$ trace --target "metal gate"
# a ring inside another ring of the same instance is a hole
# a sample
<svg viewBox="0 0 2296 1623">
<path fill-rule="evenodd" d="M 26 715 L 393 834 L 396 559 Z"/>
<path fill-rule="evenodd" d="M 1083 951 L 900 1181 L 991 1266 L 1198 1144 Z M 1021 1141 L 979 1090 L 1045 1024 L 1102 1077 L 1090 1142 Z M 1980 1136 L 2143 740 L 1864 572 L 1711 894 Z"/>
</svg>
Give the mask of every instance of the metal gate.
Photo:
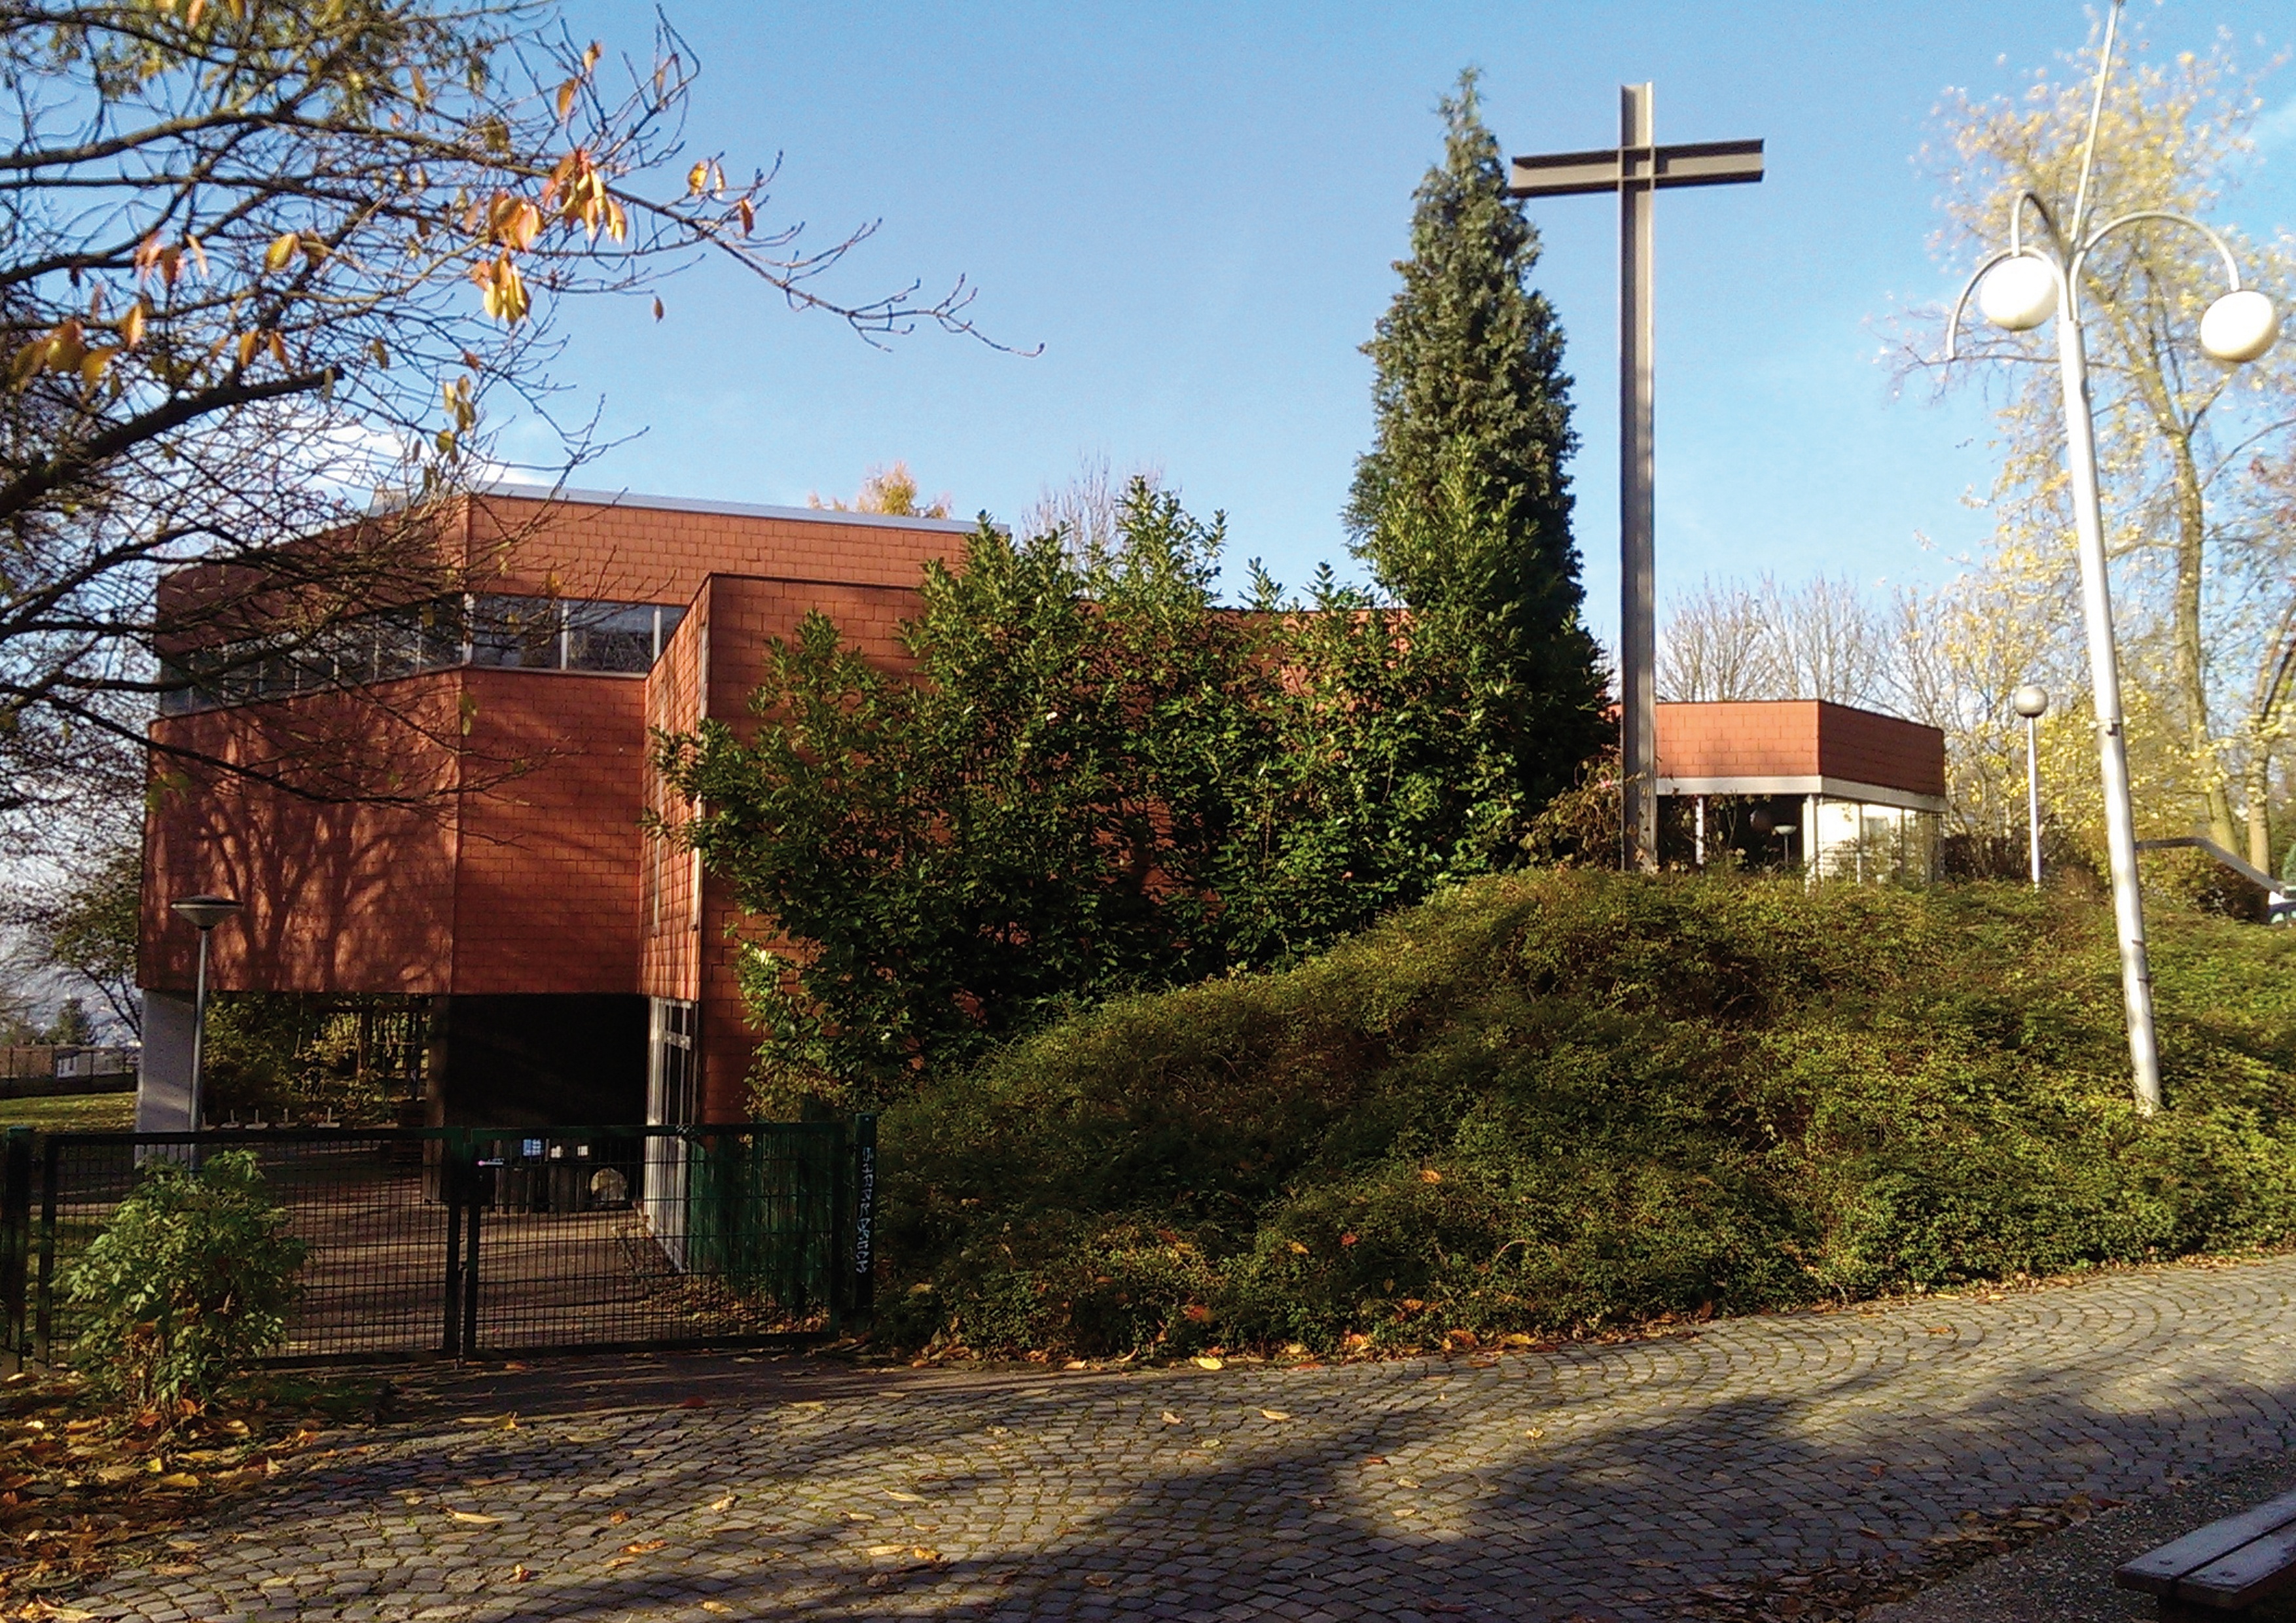
<svg viewBox="0 0 2296 1623">
<path fill-rule="evenodd" d="M 86 1316 L 64 1288 L 72 1265 L 155 1159 L 191 1162 L 225 1149 L 253 1152 L 269 1193 L 307 1248 L 298 1302 L 278 1357 L 299 1360 L 701 1346 L 833 1334 L 869 1305 L 875 1153 L 873 1117 L 853 1123 L 482 1129 L 249 1129 L 187 1134 L 8 1134 L 0 1160 L 0 1313 L 12 1360 L 52 1363 L 69 1351 Z"/>
</svg>

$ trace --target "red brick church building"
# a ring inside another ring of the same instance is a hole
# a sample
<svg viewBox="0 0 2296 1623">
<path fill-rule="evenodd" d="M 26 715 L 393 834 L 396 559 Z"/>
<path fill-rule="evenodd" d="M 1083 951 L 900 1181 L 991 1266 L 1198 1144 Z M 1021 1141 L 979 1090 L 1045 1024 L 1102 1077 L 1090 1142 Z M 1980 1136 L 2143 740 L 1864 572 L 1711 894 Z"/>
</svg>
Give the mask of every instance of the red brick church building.
<svg viewBox="0 0 2296 1623">
<path fill-rule="evenodd" d="M 914 611 L 925 561 L 958 554 L 968 522 L 564 491 L 554 498 L 498 490 L 462 500 L 439 521 L 443 562 L 486 585 L 443 634 L 378 614 L 376 663 L 360 694 L 401 719 L 402 777 L 431 786 L 417 804 L 307 799 L 258 779 L 161 757 L 146 831 L 139 984 L 145 989 L 145 1067 L 137 1121 L 149 1130 L 185 1125 L 197 933 L 168 912 L 169 900 L 205 891 L 242 898 L 244 913 L 213 933 L 210 986 L 220 991 L 418 994 L 430 1000 L 432 1040 L 426 1070 L 434 1120 L 491 1125 L 746 1119 L 750 1053 L 726 932 L 736 912 L 695 857 L 644 832 L 643 813 L 681 820 L 647 763 L 651 732 L 686 732 L 708 717 L 742 725 L 767 641 L 820 608 L 870 657 L 897 662 L 896 626 Z M 308 693 L 252 682 L 164 706 L 154 736 L 219 761 L 252 762 L 279 753 L 276 728 L 340 701 L 340 672 Z M 519 764 L 478 789 L 455 782 L 472 762 Z"/>
<path fill-rule="evenodd" d="M 743 728 L 767 643 L 819 608 L 869 657 L 893 668 L 925 563 L 959 553 L 967 522 L 585 493 L 494 491 L 459 500 L 437 517 L 433 545 L 466 591 L 455 601 L 380 609 L 333 639 L 322 672 L 303 654 L 184 688 L 162 706 L 146 834 L 139 983 L 146 995 L 138 1127 L 159 1131 L 187 1126 L 196 931 L 170 913 L 171 900 L 205 892 L 241 898 L 244 911 L 213 933 L 210 986 L 220 991 L 408 995 L 429 1000 L 425 1087 L 433 1122 L 499 1126 L 745 1119 L 752 1046 L 734 978 L 738 910 L 695 856 L 646 831 L 648 814 L 673 825 L 687 816 L 650 766 L 650 739 L 714 719 Z M 1838 706 L 1796 703 L 1660 707 L 1660 785 L 1682 825 L 1670 861 L 1705 863 L 1711 847 L 1842 878 L 1926 872 L 1944 792 L 1944 742 L 1933 729 Z M 293 764 L 301 738 L 350 732 L 390 716 L 390 758 L 363 763 L 373 783 L 407 791 L 353 799 L 296 793 L 276 769 L 238 775 L 229 765 Z"/>
</svg>

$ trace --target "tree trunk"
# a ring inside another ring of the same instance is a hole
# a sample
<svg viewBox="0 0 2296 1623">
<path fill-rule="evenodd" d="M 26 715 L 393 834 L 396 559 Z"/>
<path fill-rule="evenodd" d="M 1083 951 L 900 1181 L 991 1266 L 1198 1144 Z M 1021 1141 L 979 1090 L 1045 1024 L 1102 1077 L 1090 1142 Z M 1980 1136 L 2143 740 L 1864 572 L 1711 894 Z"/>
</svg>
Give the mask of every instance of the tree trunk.
<svg viewBox="0 0 2296 1623">
<path fill-rule="evenodd" d="M 2210 727 L 2207 693 L 2207 665 L 2202 619 L 2206 520 L 2201 477 L 2194 461 L 2190 432 L 2181 429 L 2168 437 L 2174 469 L 2177 525 L 2175 583 L 2172 609 L 2174 675 L 2184 714 L 2187 746 L 2196 770 L 2202 775 L 2204 804 L 2211 839 L 2228 850 L 2238 843 L 2228 791 Z"/>
<path fill-rule="evenodd" d="M 2268 748 L 2259 736 L 2251 748 L 2244 775 L 2245 814 L 2248 858 L 2251 864 L 2269 873 L 2275 871 L 2268 811 L 2270 758 Z"/>
</svg>

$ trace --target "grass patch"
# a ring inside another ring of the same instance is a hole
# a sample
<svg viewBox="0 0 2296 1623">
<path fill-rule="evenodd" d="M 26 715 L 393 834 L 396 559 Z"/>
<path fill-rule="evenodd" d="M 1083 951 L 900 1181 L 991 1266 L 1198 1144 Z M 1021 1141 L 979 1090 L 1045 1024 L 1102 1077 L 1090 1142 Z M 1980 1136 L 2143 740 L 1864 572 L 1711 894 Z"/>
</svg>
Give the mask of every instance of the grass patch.
<svg viewBox="0 0 2296 1623">
<path fill-rule="evenodd" d="M 2110 912 L 2095 899 L 2003 885 L 1897 889 L 1570 873 L 1514 875 L 1457 889 L 1289 972 L 1237 978 L 1109 1006 L 930 1086 L 890 1114 L 880 1336 L 906 1348 L 1094 1355 L 1302 1347 L 1320 1352 L 1548 1335 L 2282 1243 L 2296 1231 L 2296 933 L 2179 914 L 2155 920 L 2153 948 L 2170 1110 L 2147 1123 L 2131 1104 Z"/>
<path fill-rule="evenodd" d="M 127 1131 L 134 1127 L 135 1095 L 133 1091 L 11 1099 L 0 1099 L 0 1128 L 20 1127 L 45 1132 Z"/>
</svg>

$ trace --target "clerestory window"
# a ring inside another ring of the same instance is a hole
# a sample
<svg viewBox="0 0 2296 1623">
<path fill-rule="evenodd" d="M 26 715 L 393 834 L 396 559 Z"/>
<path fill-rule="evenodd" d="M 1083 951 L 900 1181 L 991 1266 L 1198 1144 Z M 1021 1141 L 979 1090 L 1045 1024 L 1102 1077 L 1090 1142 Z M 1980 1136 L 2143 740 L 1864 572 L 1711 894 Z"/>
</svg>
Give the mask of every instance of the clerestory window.
<svg viewBox="0 0 2296 1623">
<path fill-rule="evenodd" d="M 250 640 L 186 652 L 163 660 L 160 712 L 169 715 L 342 688 L 461 666 L 643 675 L 652 668 L 684 617 L 684 606 L 496 594 L 474 594 L 406 605 L 357 617 L 281 648 Z"/>
</svg>

